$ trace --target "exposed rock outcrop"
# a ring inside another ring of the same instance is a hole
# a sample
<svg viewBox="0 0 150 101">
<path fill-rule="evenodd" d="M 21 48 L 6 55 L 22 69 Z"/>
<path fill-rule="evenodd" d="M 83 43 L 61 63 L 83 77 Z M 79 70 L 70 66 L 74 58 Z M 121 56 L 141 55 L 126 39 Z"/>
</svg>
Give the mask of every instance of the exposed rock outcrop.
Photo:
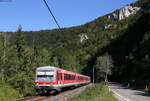
<svg viewBox="0 0 150 101">
<path fill-rule="evenodd" d="M 81 43 L 85 40 L 89 39 L 87 35 L 83 34 L 80 34 L 79 37 L 80 37 L 80 41 Z"/>
<path fill-rule="evenodd" d="M 131 16 L 129 15 L 137 14 L 135 13 L 141 9 L 138 7 L 126 6 L 122 8 L 119 10 L 119 20 L 121 20 L 125 18 Z"/>
<path fill-rule="evenodd" d="M 106 29 L 110 28 L 111 26 L 111 24 L 107 24 L 103 27 Z"/>
<path fill-rule="evenodd" d="M 129 5 L 127 6 L 126 6 L 118 10 L 118 12 L 115 12 L 107 17 L 110 19 L 117 20 L 121 20 L 126 18 L 130 16 L 131 15 L 136 14 L 136 12 L 140 10 L 140 7 L 133 7 Z"/>
</svg>

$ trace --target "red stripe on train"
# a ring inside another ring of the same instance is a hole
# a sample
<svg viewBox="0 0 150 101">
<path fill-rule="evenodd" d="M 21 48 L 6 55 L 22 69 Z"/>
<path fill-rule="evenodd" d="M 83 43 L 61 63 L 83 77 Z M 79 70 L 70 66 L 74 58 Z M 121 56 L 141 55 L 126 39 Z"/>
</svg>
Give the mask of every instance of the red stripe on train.
<svg viewBox="0 0 150 101">
<path fill-rule="evenodd" d="M 46 85 L 44 84 L 48 85 L 52 84 L 56 84 L 56 82 L 38 82 L 40 81 L 34 83 L 37 85 Z"/>
</svg>

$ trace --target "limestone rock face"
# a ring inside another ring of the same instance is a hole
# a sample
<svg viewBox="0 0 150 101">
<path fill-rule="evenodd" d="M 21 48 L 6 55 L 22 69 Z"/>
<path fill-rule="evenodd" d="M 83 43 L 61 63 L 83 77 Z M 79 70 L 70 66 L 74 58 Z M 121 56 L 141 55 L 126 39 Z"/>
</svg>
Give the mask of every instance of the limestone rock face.
<svg viewBox="0 0 150 101">
<path fill-rule="evenodd" d="M 80 41 L 81 43 L 85 40 L 89 39 L 87 35 L 83 34 L 80 34 L 79 37 L 80 37 Z"/>
<path fill-rule="evenodd" d="M 107 24 L 103 27 L 106 29 L 110 28 L 111 26 L 111 24 Z"/>
<path fill-rule="evenodd" d="M 137 14 L 135 13 L 141 9 L 140 7 L 133 7 L 129 5 L 127 6 L 126 6 L 118 10 L 118 14 L 117 12 L 115 12 L 107 17 L 110 19 L 117 20 L 122 20 L 130 16 L 130 15 Z"/>
<path fill-rule="evenodd" d="M 135 13 L 141 9 L 138 7 L 126 6 L 122 8 L 119 10 L 119 20 L 126 19 L 124 18 L 131 16 L 129 15 L 137 14 Z"/>
<path fill-rule="evenodd" d="M 118 20 L 118 15 L 116 13 L 112 13 L 114 14 L 108 16 L 109 19 Z"/>
</svg>

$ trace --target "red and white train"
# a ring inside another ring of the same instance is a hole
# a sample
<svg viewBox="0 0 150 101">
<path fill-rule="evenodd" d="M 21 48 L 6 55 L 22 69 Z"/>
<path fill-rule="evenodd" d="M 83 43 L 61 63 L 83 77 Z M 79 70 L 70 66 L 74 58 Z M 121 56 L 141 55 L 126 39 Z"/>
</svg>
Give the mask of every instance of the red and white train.
<svg viewBox="0 0 150 101">
<path fill-rule="evenodd" d="M 59 68 L 51 66 L 43 66 L 45 67 L 40 67 L 36 69 L 35 84 L 36 91 L 40 94 L 47 93 L 59 92 L 62 88 L 69 87 L 75 86 L 73 87 L 75 87 L 83 85 L 90 83 L 90 77 L 83 75 L 73 72 Z"/>
</svg>

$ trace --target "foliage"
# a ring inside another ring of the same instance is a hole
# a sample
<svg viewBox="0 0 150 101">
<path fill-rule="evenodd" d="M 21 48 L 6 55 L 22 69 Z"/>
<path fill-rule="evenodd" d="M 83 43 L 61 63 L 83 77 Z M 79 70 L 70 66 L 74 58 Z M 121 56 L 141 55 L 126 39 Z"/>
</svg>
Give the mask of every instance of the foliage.
<svg viewBox="0 0 150 101">
<path fill-rule="evenodd" d="M 96 73 L 95 77 L 96 75 L 96 80 L 98 81 L 102 79 L 103 80 L 107 81 L 107 75 L 111 75 L 112 70 L 113 66 L 113 64 L 112 60 L 110 56 L 108 56 L 108 53 L 107 55 L 98 57 L 96 61 L 96 63 L 94 67 L 96 72 L 95 75 Z"/>
<path fill-rule="evenodd" d="M 14 45 L 9 45 L 7 40 L 5 47 L 7 46 L 7 50 L 2 47 L 4 47 L 3 42 L 5 36 L 8 36 L 2 34 L 0 38 L 1 38 L 0 43 L 0 48 L 2 48 L 1 52 L 0 52 L 3 57 L 0 58 L 1 59 L 0 62 L 1 74 L 0 78 L 4 83 L 4 81 L 9 84 L 16 90 L 19 92 L 20 96 L 34 95 L 33 79 L 34 81 L 34 72 L 38 65 L 46 65 L 50 64 L 48 63 L 50 59 L 49 55 L 50 55 L 46 49 L 38 49 L 34 47 L 30 47 L 25 44 L 26 43 L 24 39 L 24 37 L 21 30 L 19 29 L 16 35 L 16 39 Z"/>
<path fill-rule="evenodd" d="M 19 90 L 20 96 L 26 96 L 33 95 L 33 93 L 35 93 L 33 85 L 33 79 L 29 76 L 24 73 L 20 73 L 22 74 L 18 74 L 16 75 L 10 79 L 8 81 L 9 84 L 13 86 L 12 87 L 16 89 L 18 92 Z"/>
<path fill-rule="evenodd" d="M 9 85 L 5 83 L 0 82 L 0 101 L 13 101 L 18 98 L 19 98 L 19 93 Z"/>
<path fill-rule="evenodd" d="M 71 98 L 68 100 L 66 101 L 118 101 L 113 97 L 113 93 L 108 90 L 107 86 L 102 83 L 100 84 L 96 84 L 93 86 L 86 88 L 86 90 L 82 92 L 80 92 L 82 93 L 75 96 L 76 97 Z"/>
</svg>

